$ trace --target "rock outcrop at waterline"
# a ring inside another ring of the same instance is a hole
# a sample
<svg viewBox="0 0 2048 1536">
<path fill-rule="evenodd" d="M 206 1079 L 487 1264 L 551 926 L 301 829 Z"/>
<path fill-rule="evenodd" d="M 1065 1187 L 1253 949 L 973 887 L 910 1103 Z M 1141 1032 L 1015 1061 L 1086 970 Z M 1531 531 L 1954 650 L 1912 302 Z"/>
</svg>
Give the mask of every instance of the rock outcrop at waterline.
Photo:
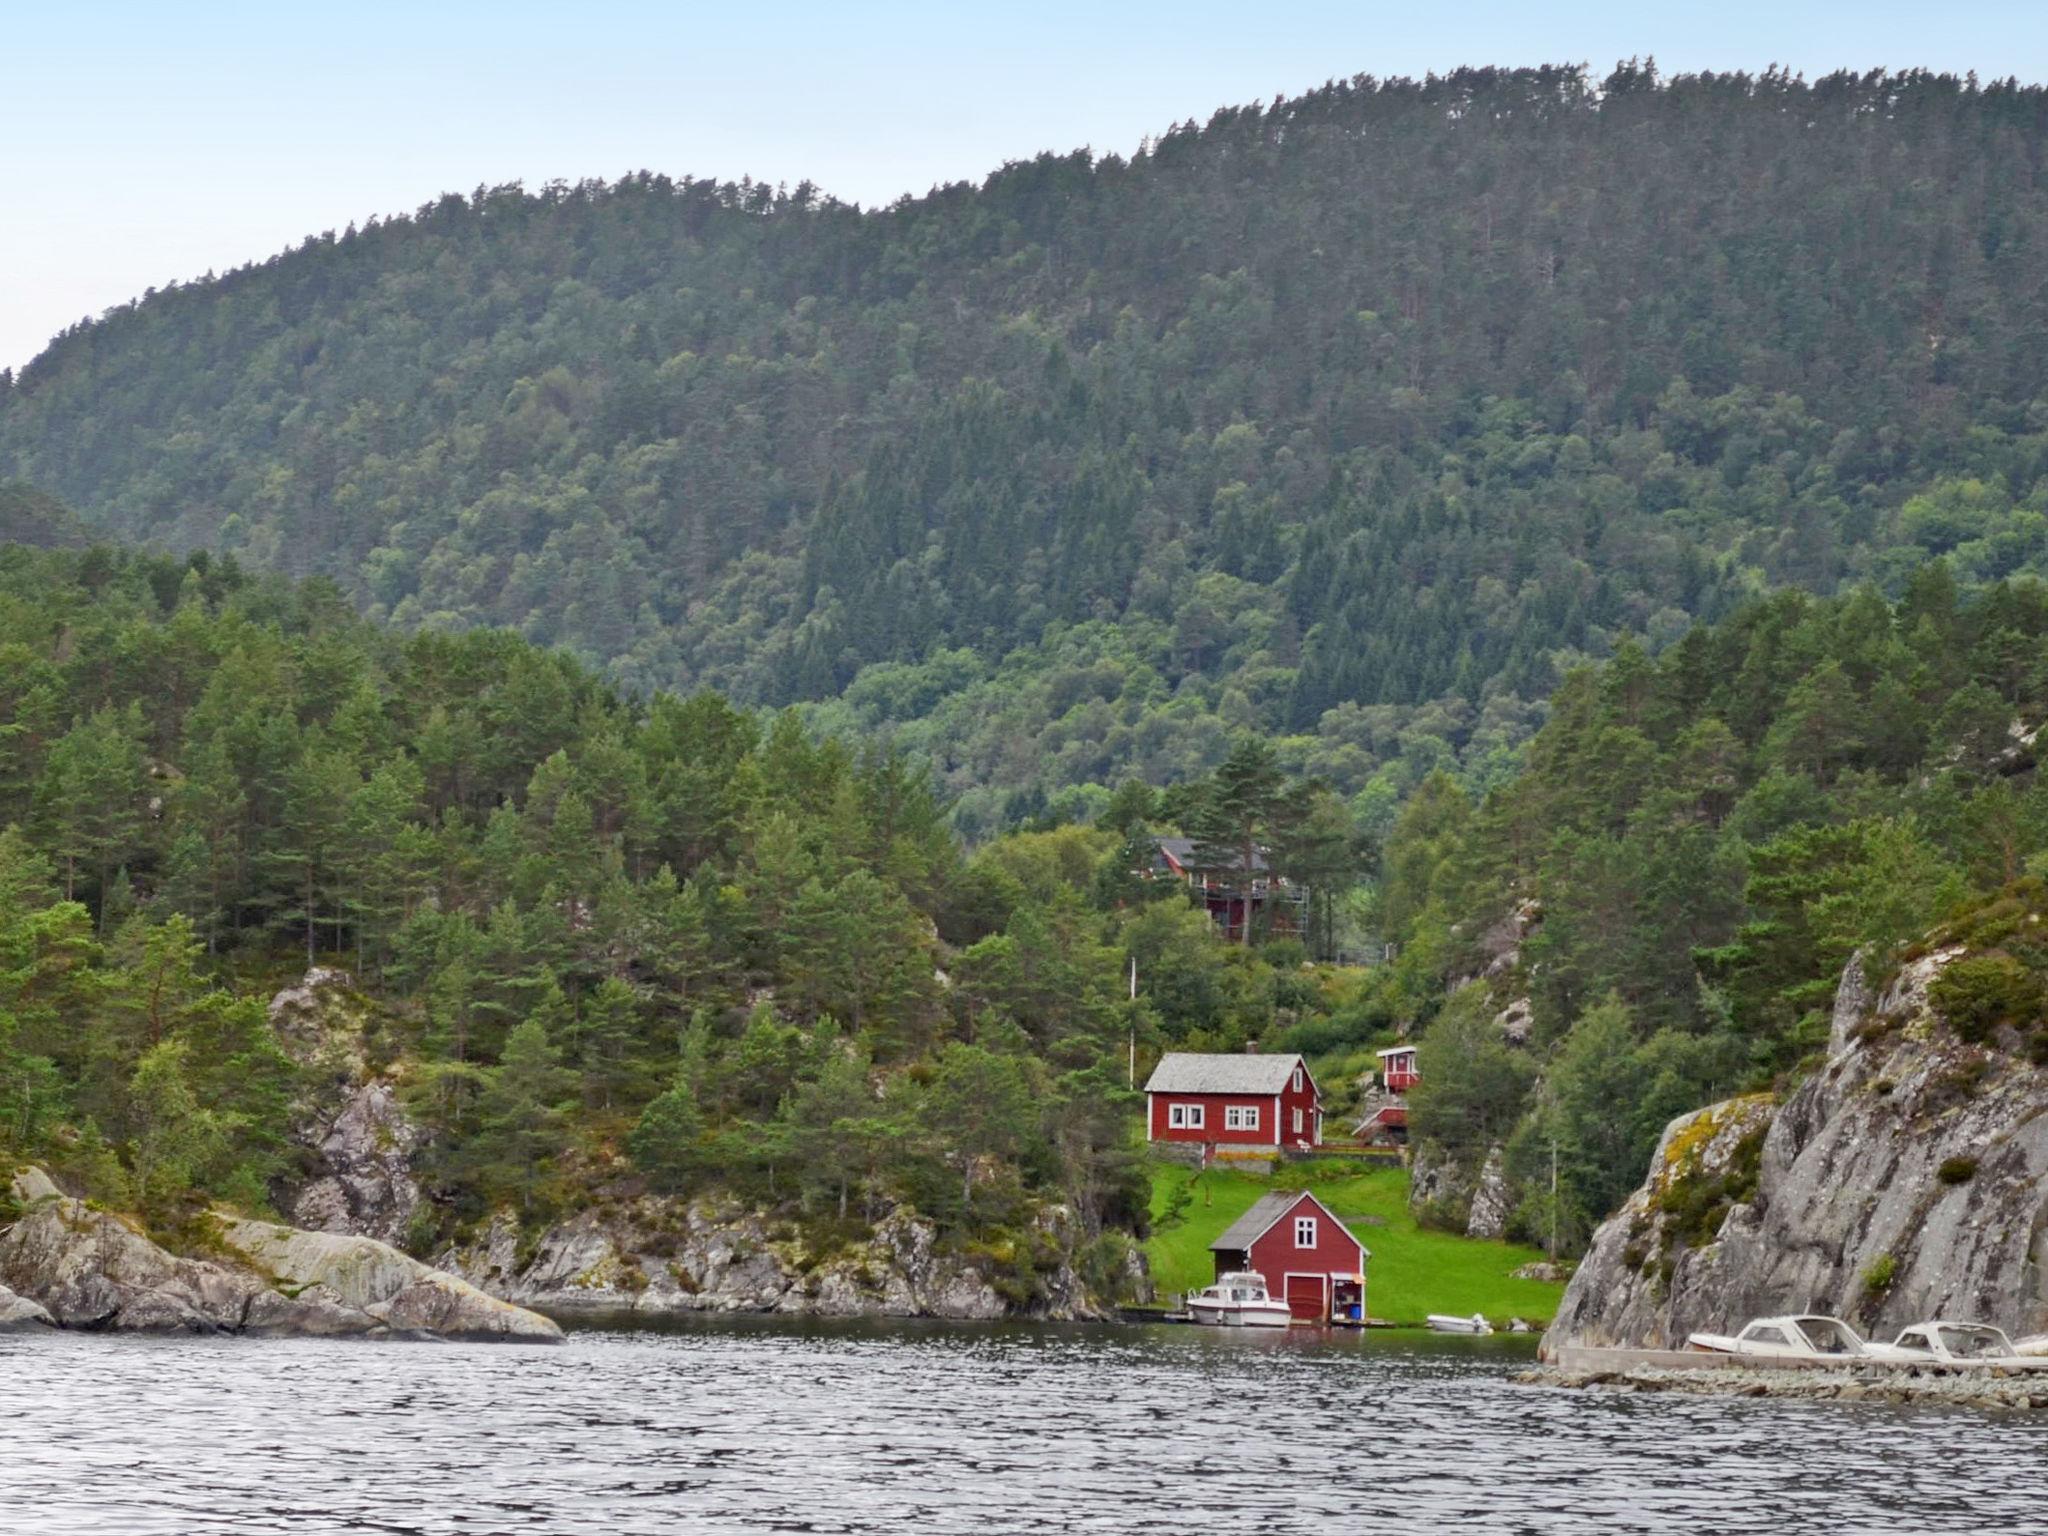
<svg viewBox="0 0 2048 1536">
<path fill-rule="evenodd" d="M 1643 1187 L 1599 1231 L 1564 1298 L 1545 1345 L 1675 1347 L 1692 1331 L 1729 1331 L 1751 1316 L 1810 1310 L 1841 1315 L 1876 1336 L 1931 1316 L 1982 1319 L 2018 1335 L 2048 1330 L 2048 1069 L 2027 1062 L 2009 1039 L 1967 1043 L 1948 1028 L 1929 1001 L 1929 984 L 1964 951 L 1948 947 L 1915 960 L 1878 997 L 1852 960 L 1837 989 L 1827 1062 L 1781 1105 L 1762 1098 L 1734 1100 L 1680 1118 L 1667 1128 Z"/>
<path fill-rule="evenodd" d="M 47 1321 L 66 1328 L 380 1337 L 412 1335 L 459 1339 L 556 1341 L 562 1335 L 548 1318 L 498 1300 L 369 1238 L 339 1238 L 224 1215 L 217 1217 L 220 1261 L 171 1254 L 123 1219 L 65 1195 L 39 1168 L 16 1174 L 12 1193 L 24 1211 L 0 1237 L 0 1316 L 7 1315 L 6 1297 L 29 1303 Z"/>
<path fill-rule="evenodd" d="M 989 1320 L 1018 1315 L 1065 1321 L 1103 1314 L 1071 1267 L 1058 1263 L 1023 1280 L 995 1254 L 964 1255 L 947 1251 L 931 1224 L 902 1209 L 882 1219 L 867 1239 L 820 1254 L 789 1226 L 730 1202 L 643 1197 L 583 1211 L 522 1246 L 520 1227 L 507 1216 L 498 1217 L 477 1241 L 438 1254 L 437 1263 L 490 1293 L 558 1315 L 630 1313 L 644 1315 L 743 1311 L 825 1316 L 878 1316 Z M 1058 1212 L 1041 1215 L 1038 1234 L 1058 1247 Z M 1150 1294 L 1141 1262 L 1125 1282 L 1137 1294 Z"/>
<path fill-rule="evenodd" d="M 21 1296 L 4 1286 L 0 1286 L 0 1333 L 52 1326 L 54 1322 L 48 1311 L 39 1304 Z"/>
</svg>

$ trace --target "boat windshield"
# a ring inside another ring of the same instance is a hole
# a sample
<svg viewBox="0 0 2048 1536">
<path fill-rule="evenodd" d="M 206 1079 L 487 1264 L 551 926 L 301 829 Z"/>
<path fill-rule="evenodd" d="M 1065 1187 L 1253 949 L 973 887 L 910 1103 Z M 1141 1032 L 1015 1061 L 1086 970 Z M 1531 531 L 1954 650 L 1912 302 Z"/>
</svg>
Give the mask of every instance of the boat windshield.
<svg viewBox="0 0 2048 1536">
<path fill-rule="evenodd" d="M 1981 1326 L 1945 1326 L 1939 1329 L 1939 1336 L 1943 1346 L 1951 1356 L 1964 1359 L 1999 1356 L 2011 1353 L 2011 1347 L 2001 1330 L 1985 1325 Z"/>
<path fill-rule="evenodd" d="M 1862 1352 L 1861 1341 L 1842 1324 L 1832 1318 L 1815 1318 L 1798 1319 L 1796 1326 L 1813 1349 L 1818 1353 L 1836 1355 L 1858 1354 Z"/>
</svg>

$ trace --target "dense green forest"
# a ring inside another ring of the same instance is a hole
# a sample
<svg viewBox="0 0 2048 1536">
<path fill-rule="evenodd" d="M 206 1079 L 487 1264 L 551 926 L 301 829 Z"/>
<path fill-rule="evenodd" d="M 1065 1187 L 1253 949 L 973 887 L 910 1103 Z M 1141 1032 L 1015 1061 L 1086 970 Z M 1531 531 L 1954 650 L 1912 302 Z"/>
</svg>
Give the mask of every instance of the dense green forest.
<svg viewBox="0 0 2048 1536">
<path fill-rule="evenodd" d="M 1932 931 L 1960 919 L 1991 957 L 1959 969 L 1988 987 L 1990 1018 L 2019 1025 L 2028 1050 L 2048 1059 L 2041 976 L 2048 953 L 2022 930 L 2048 893 L 2048 783 L 2039 776 L 2035 734 L 2048 720 L 2048 588 L 2031 578 L 1960 595 L 1949 567 L 1937 561 L 1914 575 L 1896 604 L 1867 588 L 1825 601 L 1790 592 L 1749 604 L 1716 627 L 1695 629 L 1656 659 L 1629 643 L 1607 664 L 1569 677 L 1513 782 L 1477 803 L 1449 776 L 1436 776 L 1404 807 L 1385 851 L 1384 918 L 1406 948 L 1376 979 L 1379 1009 L 1424 1030 L 1415 1130 L 1469 1159 L 1500 1143 L 1528 1189 L 1519 1230 L 1539 1241 L 1552 1229 L 1547 1187 L 1553 1145 L 1561 1158 L 1560 1232 L 1576 1242 L 1637 1183 L 1668 1118 L 1739 1090 L 1779 1088 L 1817 1063 L 1838 975 L 1857 949 L 1879 982 Z M 1444 991 L 1500 954 L 1496 924 L 1519 913 L 1520 947 L 1494 979 Z M 1533 1013 L 1526 1046 L 1508 1043 L 1495 1010 L 1519 994 Z M 1981 1020 L 1966 1036 L 1989 1046 Z"/>
<path fill-rule="evenodd" d="M 752 715 L 709 693 L 628 700 L 582 665 L 503 632 L 403 635 L 360 619 L 330 584 L 248 576 L 233 559 L 0 547 L 0 1154 L 43 1158 L 104 1198 L 173 1225 L 205 1197 L 268 1206 L 305 1171 L 294 1135 L 314 1067 L 266 1020 L 266 1003 L 312 963 L 346 969 L 361 992 L 371 1071 L 392 1072 L 427 1141 L 421 1251 L 498 1208 L 540 1220 L 625 1179 L 663 1191 L 721 1190 L 816 1219 L 861 1222 L 908 1203 L 955 1235 L 1015 1230 L 1048 1201 L 1066 1204 L 1102 1276 L 1111 1276 L 1149 1197 L 1125 1074 L 1171 1043 L 1226 1049 L 1347 1006 L 1356 978 L 1305 967 L 1299 941 L 1228 945 L 1177 884 L 1132 878 L 1149 863 L 1148 819 L 1169 816 L 1212 838 L 1268 838 L 1288 866 L 1341 885 L 1355 855 L 1347 811 L 1324 790 L 1287 781 L 1260 742 L 1240 741 L 1220 774 L 1160 796 L 1129 784 L 1102 825 L 1013 834 L 966 854 L 924 779 L 897 754 L 808 735 L 794 714 Z M 1146 980 L 1134 1004 L 1125 983 L 1132 955 Z"/>
<path fill-rule="evenodd" d="M 1212 769 L 1244 728 L 1276 737 L 1283 762 L 1355 796 L 1368 823 L 1440 765 L 1496 782 L 1564 670 L 1633 633 L 1657 647 L 1771 586 L 1899 585 L 1931 553 L 1982 580 L 2044 568 L 2048 506 L 2048 91 L 1923 74 L 1660 76 L 1631 63 L 1598 80 L 1579 69 L 1469 70 L 1423 81 L 1359 79 L 1174 127 L 1130 155 L 1051 154 L 875 211 L 844 206 L 817 190 L 630 176 L 618 183 L 482 188 L 210 280 L 156 292 L 71 331 L 0 389 L 0 471 L 66 499 L 101 533 L 334 580 L 353 602 L 408 629 L 500 625 L 573 650 L 631 689 L 716 687 L 749 705 L 815 701 L 828 730 L 895 735 L 925 763 L 967 833 L 1098 811 L 1126 775 L 1162 782 Z"/>
</svg>

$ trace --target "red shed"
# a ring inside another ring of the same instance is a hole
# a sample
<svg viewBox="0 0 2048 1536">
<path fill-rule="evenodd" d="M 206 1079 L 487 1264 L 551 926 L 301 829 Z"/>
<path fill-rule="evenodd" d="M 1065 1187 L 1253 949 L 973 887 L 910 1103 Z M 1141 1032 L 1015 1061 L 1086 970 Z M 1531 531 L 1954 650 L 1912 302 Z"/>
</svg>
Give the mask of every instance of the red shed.
<svg viewBox="0 0 2048 1536">
<path fill-rule="evenodd" d="M 1318 1198 L 1311 1193 L 1276 1191 L 1263 1195 L 1211 1245 L 1218 1277 L 1231 1272 L 1254 1271 L 1264 1277 L 1269 1295 L 1285 1300 L 1296 1321 L 1365 1320 L 1365 1269 L 1371 1253 Z"/>
<path fill-rule="evenodd" d="M 1417 1047 L 1410 1045 L 1384 1049 L 1377 1052 L 1386 1089 L 1389 1093 L 1402 1094 L 1412 1088 L 1420 1081 Z"/>
<path fill-rule="evenodd" d="M 1225 1145 L 1311 1148 L 1321 1144 L 1321 1117 L 1316 1086 L 1300 1055 L 1252 1055 L 1169 1053 L 1162 1057 L 1147 1083 L 1149 1140 Z"/>
</svg>

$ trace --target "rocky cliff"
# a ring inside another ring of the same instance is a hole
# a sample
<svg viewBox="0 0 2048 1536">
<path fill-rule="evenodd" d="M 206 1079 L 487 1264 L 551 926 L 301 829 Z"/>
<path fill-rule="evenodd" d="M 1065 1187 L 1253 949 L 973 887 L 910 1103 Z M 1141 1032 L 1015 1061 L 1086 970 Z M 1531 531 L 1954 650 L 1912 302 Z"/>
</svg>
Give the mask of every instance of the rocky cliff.
<svg viewBox="0 0 2048 1536">
<path fill-rule="evenodd" d="M 64 1194 L 39 1168 L 16 1173 L 11 1193 L 23 1212 L 0 1236 L 0 1321 L 49 1322 L 68 1328 L 205 1332 L 379 1336 L 408 1335 L 463 1339 L 559 1341 L 561 1329 L 549 1319 L 494 1298 L 372 1239 L 332 1237 L 227 1215 L 215 1216 L 211 1258 L 173 1255 L 127 1221 Z"/>
<path fill-rule="evenodd" d="M 1644 1184 L 1598 1232 L 1565 1297 L 1545 1344 L 1674 1346 L 1693 1330 L 1728 1331 L 1752 1316 L 1809 1309 L 1844 1316 L 1869 1334 L 1885 1336 L 1906 1323 L 1935 1316 L 1983 1319 L 2018 1335 L 2048 1330 L 2048 1069 L 2030 1062 L 2010 1029 L 1991 1030 L 1980 1042 L 1961 1038 L 1930 1000 L 1930 985 L 1965 952 L 1955 945 L 1916 958 L 1877 995 L 1854 960 L 1837 987 L 1827 1061 L 1780 1105 L 1763 1098 L 1733 1100 L 1675 1120 L 1665 1132 Z"/>
</svg>

